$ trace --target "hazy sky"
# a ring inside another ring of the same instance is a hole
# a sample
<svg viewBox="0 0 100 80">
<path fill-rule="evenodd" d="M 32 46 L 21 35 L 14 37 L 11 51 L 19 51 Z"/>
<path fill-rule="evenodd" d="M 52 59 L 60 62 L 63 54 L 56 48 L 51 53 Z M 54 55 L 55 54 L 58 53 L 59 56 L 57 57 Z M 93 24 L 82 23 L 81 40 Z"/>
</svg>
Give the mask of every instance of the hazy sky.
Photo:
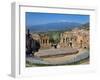
<svg viewBox="0 0 100 80">
<path fill-rule="evenodd" d="M 53 23 L 58 22 L 71 22 L 82 23 L 83 24 L 89 22 L 89 15 L 85 15 L 73 14 L 62 14 L 48 13 L 38 13 L 34 12 L 36 13 L 32 12 L 26 12 L 26 16 L 25 14 L 26 18 L 26 25 L 29 26 L 41 24 Z"/>
</svg>

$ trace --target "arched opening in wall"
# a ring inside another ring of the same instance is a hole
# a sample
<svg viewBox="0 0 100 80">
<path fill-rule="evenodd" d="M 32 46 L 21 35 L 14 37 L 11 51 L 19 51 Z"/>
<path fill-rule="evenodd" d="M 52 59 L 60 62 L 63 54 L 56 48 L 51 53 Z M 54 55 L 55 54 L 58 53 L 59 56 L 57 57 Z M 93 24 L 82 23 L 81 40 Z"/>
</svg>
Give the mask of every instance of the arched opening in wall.
<svg viewBox="0 0 100 80">
<path fill-rule="evenodd" d="M 65 42 L 65 38 L 63 38 L 63 44 Z"/>
</svg>

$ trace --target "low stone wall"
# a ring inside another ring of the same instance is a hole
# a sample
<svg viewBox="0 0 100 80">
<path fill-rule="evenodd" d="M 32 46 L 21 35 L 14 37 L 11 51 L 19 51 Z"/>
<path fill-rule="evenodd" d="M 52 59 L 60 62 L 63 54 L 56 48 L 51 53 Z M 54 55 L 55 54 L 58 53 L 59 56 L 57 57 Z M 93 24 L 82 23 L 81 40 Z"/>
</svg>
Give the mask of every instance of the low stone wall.
<svg viewBox="0 0 100 80">
<path fill-rule="evenodd" d="M 77 49 L 69 48 L 61 48 L 59 49 L 51 49 L 43 50 L 39 50 L 39 52 L 37 52 L 36 51 L 35 56 L 42 57 L 48 57 L 57 56 L 66 55 L 70 55 L 77 54 L 79 51 Z"/>
</svg>

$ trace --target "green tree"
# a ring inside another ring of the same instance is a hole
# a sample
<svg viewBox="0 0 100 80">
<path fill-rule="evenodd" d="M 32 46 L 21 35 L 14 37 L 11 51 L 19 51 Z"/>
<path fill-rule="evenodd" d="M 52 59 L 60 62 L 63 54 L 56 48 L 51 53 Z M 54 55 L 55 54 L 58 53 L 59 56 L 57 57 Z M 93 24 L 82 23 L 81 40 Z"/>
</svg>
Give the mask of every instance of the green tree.
<svg viewBox="0 0 100 80">
<path fill-rule="evenodd" d="M 55 44 L 56 42 L 56 44 L 59 43 L 60 39 L 60 33 L 58 32 L 53 32 L 49 35 L 50 37 L 50 42 Z"/>
</svg>

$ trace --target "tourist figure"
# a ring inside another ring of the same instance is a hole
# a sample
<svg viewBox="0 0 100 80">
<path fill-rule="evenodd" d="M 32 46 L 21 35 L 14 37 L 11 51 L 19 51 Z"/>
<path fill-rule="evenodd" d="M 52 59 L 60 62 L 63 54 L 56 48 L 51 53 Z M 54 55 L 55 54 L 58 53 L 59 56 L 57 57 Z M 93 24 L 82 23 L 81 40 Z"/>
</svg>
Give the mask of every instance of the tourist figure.
<svg viewBox="0 0 100 80">
<path fill-rule="evenodd" d="M 58 43 L 57 48 L 60 48 L 60 44 L 59 45 Z"/>
<path fill-rule="evenodd" d="M 57 49 L 57 44 L 54 44 L 54 48 Z"/>
</svg>

